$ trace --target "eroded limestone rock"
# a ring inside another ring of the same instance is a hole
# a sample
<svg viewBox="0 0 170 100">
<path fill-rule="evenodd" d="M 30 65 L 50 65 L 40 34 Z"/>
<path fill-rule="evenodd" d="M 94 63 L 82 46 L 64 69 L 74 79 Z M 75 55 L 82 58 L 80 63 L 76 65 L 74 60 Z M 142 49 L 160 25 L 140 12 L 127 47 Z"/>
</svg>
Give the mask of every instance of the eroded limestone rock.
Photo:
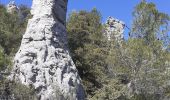
<svg viewBox="0 0 170 100">
<path fill-rule="evenodd" d="M 124 37 L 123 34 L 125 25 L 124 22 L 121 21 L 112 17 L 109 17 L 107 20 L 105 26 L 106 24 L 106 28 L 104 34 L 108 40 L 109 41 L 113 39 L 114 39 L 119 42 L 121 42 L 122 41 Z"/>
<path fill-rule="evenodd" d="M 14 1 L 10 1 L 8 5 L 6 7 L 8 13 L 14 13 L 14 12 L 18 13 L 19 12 L 19 8 L 17 6 Z"/>
<path fill-rule="evenodd" d="M 33 0 L 33 4 L 32 6 L 31 13 L 33 16 L 28 22 L 27 29 L 23 37 L 21 45 L 19 50 L 16 55 L 14 59 L 14 66 L 13 71 L 10 77 L 12 80 L 19 81 L 23 84 L 28 86 L 32 86 L 35 88 L 40 100 L 84 100 L 84 91 L 81 84 L 81 80 L 79 76 L 76 68 L 69 54 L 67 46 L 66 31 L 65 23 L 66 19 L 67 0 Z"/>
</svg>

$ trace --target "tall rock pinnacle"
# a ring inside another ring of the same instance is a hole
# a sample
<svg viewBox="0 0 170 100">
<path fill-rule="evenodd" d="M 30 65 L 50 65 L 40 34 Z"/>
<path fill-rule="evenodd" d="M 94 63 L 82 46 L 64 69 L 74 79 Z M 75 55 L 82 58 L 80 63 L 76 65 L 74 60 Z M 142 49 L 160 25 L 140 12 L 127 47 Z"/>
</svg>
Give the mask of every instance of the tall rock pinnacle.
<svg viewBox="0 0 170 100">
<path fill-rule="evenodd" d="M 23 37 L 20 48 L 16 55 L 14 59 L 14 67 L 10 78 L 16 81 L 18 81 L 25 85 L 34 87 L 40 100 L 84 100 L 84 91 L 81 84 L 81 80 L 79 76 L 76 68 L 69 54 L 67 46 L 66 29 L 65 25 L 66 17 L 67 4 L 68 0 L 33 0 L 31 12 L 33 16 L 28 22 L 27 29 Z"/>
</svg>

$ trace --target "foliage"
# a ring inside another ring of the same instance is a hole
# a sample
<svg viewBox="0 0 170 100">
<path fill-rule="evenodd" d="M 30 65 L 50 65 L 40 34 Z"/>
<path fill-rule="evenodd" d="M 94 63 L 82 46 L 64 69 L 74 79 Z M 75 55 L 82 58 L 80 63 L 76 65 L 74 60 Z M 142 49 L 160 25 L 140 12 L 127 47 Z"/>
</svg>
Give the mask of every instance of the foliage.
<svg viewBox="0 0 170 100">
<path fill-rule="evenodd" d="M 0 93 L 1 99 L 8 99 L 12 100 L 10 99 L 15 100 L 15 99 L 18 100 L 37 100 L 37 96 L 36 98 L 34 90 L 33 88 L 29 88 L 26 86 L 19 83 L 13 82 L 6 80 L 1 80 L 0 83 L 0 91 L 1 89 Z"/>
<path fill-rule="evenodd" d="M 21 20 L 19 15 L 17 14 L 19 13 L 12 13 L 14 14 L 7 13 L 7 12 L 4 6 L 2 5 L 0 5 L 0 13 L 1 11 L 0 16 L 0 44 L 3 48 L 4 49 L 4 53 L 8 55 L 13 54 L 16 52 L 20 44 L 21 39 L 26 27 L 27 20 Z M 21 13 L 22 15 L 22 10 Z"/>
<path fill-rule="evenodd" d="M 168 86 L 167 82 L 169 81 L 169 76 L 168 72 L 167 72 L 170 66 L 170 65 L 166 64 L 166 63 L 170 61 L 169 57 L 170 53 L 162 48 L 164 48 L 164 40 L 158 39 L 161 33 L 162 34 L 167 34 L 169 25 L 168 27 L 169 16 L 163 13 L 160 13 L 156 8 L 154 4 L 152 3 L 141 2 L 135 9 L 134 14 L 133 12 L 134 20 L 131 35 L 131 37 L 125 42 L 121 45 L 117 44 L 114 40 L 111 44 L 111 49 L 108 58 L 108 62 L 110 70 L 115 74 L 112 74 L 116 77 L 119 77 L 120 75 L 127 76 L 122 79 L 121 79 L 123 84 L 124 84 L 128 87 L 130 95 L 130 96 L 127 97 L 131 100 L 162 100 L 167 95 L 163 92 L 167 91 L 166 86 Z M 163 33 L 159 32 L 163 29 Z"/>
<path fill-rule="evenodd" d="M 91 12 L 82 11 L 78 12 L 73 12 L 70 16 L 67 23 L 67 27 L 69 42 L 70 51 L 74 61 L 78 69 L 84 84 L 89 99 L 94 100 L 101 100 L 105 99 L 110 100 L 144 100 L 159 100 L 165 97 L 168 93 L 168 87 L 167 83 L 169 79 L 168 68 L 170 67 L 167 63 L 170 59 L 169 60 L 170 53 L 164 49 L 165 44 L 165 40 L 164 36 L 168 34 L 168 27 L 169 15 L 165 14 L 158 11 L 153 3 L 147 3 L 143 1 L 137 5 L 133 13 L 134 19 L 130 38 L 126 41 L 122 42 L 121 44 L 114 40 L 106 42 L 102 34 L 102 30 L 104 26 L 97 26 L 101 25 L 100 20 L 100 14 L 94 15 L 92 13 L 93 9 Z M 96 81 L 100 83 L 100 87 L 94 89 L 91 87 L 97 85 L 92 82 Z M 92 83 L 95 85 L 90 85 Z"/>
<path fill-rule="evenodd" d="M 128 100 L 127 96 L 125 96 L 129 93 L 127 93 L 128 91 L 127 87 L 121 83 L 118 79 L 105 79 L 107 80 L 103 87 L 104 88 L 102 88 L 95 92 L 95 95 L 91 98 L 88 99 L 90 100 Z"/>
<path fill-rule="evenodd" d="M 96 88 L 100 88 L 102 80 L 101 80 L 104 75 L 104 69 L 106 65 L 105 60 L 106 54 L 104 53 L 108 53 L 105 51 L 104 42 L 102 36 L 102 31 L 101 16 L 99 12 L 94 8 L 92 11 L 88 12 L 86 11 L 72 12 L 69 17 L 67 23 L 68 41 L 70 50 L 74 63 L 75 63 L 80 75 L 82 79 L 87 93 L 91 95 L 92 95 Z"/>
<path fill-rule="evenodd" d="M 0 71 L 5 71 L 3 70 L 7 69 L 10 64 L 10 60 L 8 56 L 5 54 L 4 53 L 2 48 L 0 46 Z"/>
<path fill-rule="evenodd" d="M 26 6 L 21 4 L 20 6 L 19 4 L 20 12 L 21 16 L 22 14 L 22 19 L 26 20 L 31 17 L 30 10 L 31 9 Z M 25 24 L 27 24 L 26 22 Z"/>
<path fill-rule="evenodd" d="M 133 20 L 133 24 L 132 28 L 131 37 L 133 37 L 144 38 L 145 40 L 148 44 L 152 43 L 152 41 L 158 38 L 158 39 L 167 38 L 163 36 L 167 36 L 169 30 L 169 26 L 168 26 L 170 19 L 170 18 L 167 14 L 160 12 L 157 9 L 155 4 L 153 3 L 148 3 L 145 1 L 143 1 L 136 6 L 134 11 L 133 14 L 134 19 Z"/>
<path fill-rule="evenodd" d="M 159 11 L 154 3 L 148 3 L 144 0 L 135 7 L 133 14 L 133 22 L 130 34 L 130 38 L 126 41 L 123 41 L 121 44 L 114 40 L 110 41 L 105 40 L 103 36 L 103 31 L 105 26 L 101 22 L 101 15 L 99 11 L 95 8 L 89 12 L 82 10 L 78 12 L 72 12 L 67 20 L 68 43 L 69 45 L 70 53 L 82 79 L 83 83 L 85 89 L 89 100 L 162 100 L 166 98 L 169 99 L 170 97 L 170 88 L 169 79 L 170 75 L 169 71 L 170 65 L 170 53 L 167 48 L 170 46 L 167 40 L 169 39 L 168 34 L 170 17 L 166 14 Z M 0 70 L 1 72 L 7 69 L 11 64 L 10 60 L 13 56 L 17 50 L 20 44 L 21 38 L 25 30 L 27 21 L 31 16 L 27 7 L 22 5 L 20 7 L 20 12 L 23 16 L 20 16 L 16 13 L 11 14 L 7 13 L 5 7 L 2 5 L 0 5 Z M 29 88 L 18 83 L 11 83 L 5 80 L 1 80 L 0 87 L 3 91 L 3 95 L 11 95 L 13 94 L 16 99 L 22 100 L 21 94 L 29 100 L 29 96 L 35 97 L 34 89 L 29 89 Z M 58 95 L 62 95 L 59 92 Z"/>
</svg>

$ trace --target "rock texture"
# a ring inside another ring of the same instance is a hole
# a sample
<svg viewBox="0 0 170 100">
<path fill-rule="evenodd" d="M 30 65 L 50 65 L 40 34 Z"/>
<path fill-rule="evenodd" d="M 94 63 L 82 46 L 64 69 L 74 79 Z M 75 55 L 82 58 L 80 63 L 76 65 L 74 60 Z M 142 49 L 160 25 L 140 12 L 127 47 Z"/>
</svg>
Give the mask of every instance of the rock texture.
<svg viewBox="0 0 170 100">
<path fill-rule="evenodd" d="M 121 21 L 112 17 L 109 17 L 106 22 L 106 28 L 104 34 L 109 41 L 113 39 L 114 39 L 119 42 L 123 40 L 124 36 L 123 35 L 125 25 L 124 22 Z"/>
<path fill-rule="evenodd" d="M 14 59 L 14 66 L 13 71 L 10 77 L 13 80 L 18 81 L 25 85 L 29 86 L 34 87 L 37 93 L 39 100 L 84 100 L 84 91 L 81 84 L 81 80 L 79 76 L 75 66 L 69 54 L 67 46 L 66 31 L 65 22 L 66 20 L 67 0 L 33 0 L 33 4 L 32 6 L 31 13 L 33 16 L 28 23 L 26 32 L 23 36 L 22 42 L 19 50 L 16 55 Z"/>
</svg>

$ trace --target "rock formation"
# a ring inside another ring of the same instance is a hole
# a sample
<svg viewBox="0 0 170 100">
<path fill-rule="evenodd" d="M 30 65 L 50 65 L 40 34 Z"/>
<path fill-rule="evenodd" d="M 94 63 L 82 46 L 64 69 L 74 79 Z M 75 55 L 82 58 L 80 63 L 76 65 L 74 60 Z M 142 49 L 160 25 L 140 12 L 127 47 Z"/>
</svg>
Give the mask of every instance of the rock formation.
<svg viewBox="0 0 170 100">
<path fill-rule="evenodd" d="M 23 13 L 22 15 L 20 8 L 15 4 L 15 1 L 10 1 L 8 5 L 7 3 L 6 9 L 8 13 L 13 14 L 14 14 L 14 13 L 18 15 L 19 18 L 22 22 L 24 19 Z"/>
<path fill-rule="evenodd" d="M 27 29 L 23 37 L 20 48 L 16 55 L 14 59 L 14 65 L 12 73 L 9 78 L 13 80 L 18 81 L 25 85 L 29 86 L 34 87 L 37 93 L 39 100 L 84 100 L 84 91 L 81 84 L 81 80 L 79 76 L 75 66 L 69 54 L 67 46 L 66 31 L 65 21 L 66 21 L 67 0 L 33 0 L 33 4 L 32 6 L 31 13 L 33 16 L 28 22 Z"/>
<path fill-rule="evenodd" d="M 125 25 L 124 22 L 121 21 L 112 17 L 109 17 L 106 22 L 106 28 L 104 34 L 108 40 L 109 41 L 113 39 L 114 39 L 119 42 L 123 40 L 124 36 L 123 35 Z"/>
<path fill-rule="evenodd" d="M 11 1 L 6 7 L 8 13 L 12 13 L 16 12 L 17 14 L 19 12 L 19 8 L 17 6 L 14 1 Z"/>
</svg>

